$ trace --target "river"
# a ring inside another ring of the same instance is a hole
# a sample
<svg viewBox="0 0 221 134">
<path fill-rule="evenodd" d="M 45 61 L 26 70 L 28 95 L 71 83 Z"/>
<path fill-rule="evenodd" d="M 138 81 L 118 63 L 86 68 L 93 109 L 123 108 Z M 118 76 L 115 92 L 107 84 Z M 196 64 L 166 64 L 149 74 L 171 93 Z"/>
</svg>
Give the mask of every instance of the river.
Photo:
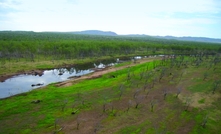
<svg viewBox="0 0 221 134">
<path fill-rule="evenodd" d="M 74 66 L 69 68 L 59 68 L 48 70 L 44 70 L 43 75 L 39 76 L 23 74 L 15 76 L 4 81 L 5 82 L 0 82 L 0 99 L 9 97 L 18 94 L 30 91 L 39 87 L 48 85 L 49 84 L 63 81 L 67 80 L 70 77 L 76 77 L 84 75 L 91 73 L 96 69 L 104 68 L 108 66 L 112 66 L 119 63 L 119 62 L 126 61 L 130 60 L 132 58 L 129 58 L 125 59 L 117 59 L 105 60 L 94 63 L 90 63 L 79 65 Z M 142 58 L 139 56 L 135 57 L 138 58 Z"/>
</svg>

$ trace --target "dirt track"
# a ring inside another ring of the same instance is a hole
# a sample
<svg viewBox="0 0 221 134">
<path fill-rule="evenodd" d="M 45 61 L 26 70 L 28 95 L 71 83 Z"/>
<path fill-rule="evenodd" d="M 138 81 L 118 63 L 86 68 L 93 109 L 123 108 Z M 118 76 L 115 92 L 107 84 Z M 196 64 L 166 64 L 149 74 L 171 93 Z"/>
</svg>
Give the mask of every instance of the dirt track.
<svg viewBox="0 0 221 134">
<path fill-rule="evenodd" d="M 130 62 L 132 63 L 131 64 L 119 67 L 109 67 L 102 70 L 96 71 L 90 74 L 91 75 L 86 75 L 82 76 L 79 78 L 72 79 L 62 82 L 57 83 L 56 86 L 61 87 L 71 86 L 74 82 L 81 80 L 87 79 L 91 79 L 98 78 L 105 74 L 119 70 L 133 66 L 143 63 L 152 61 L 158 59 L 159 59 L 159 57 L 157 58 L 147 58 L 139 60 L 135 63 Z"/>
</svg>

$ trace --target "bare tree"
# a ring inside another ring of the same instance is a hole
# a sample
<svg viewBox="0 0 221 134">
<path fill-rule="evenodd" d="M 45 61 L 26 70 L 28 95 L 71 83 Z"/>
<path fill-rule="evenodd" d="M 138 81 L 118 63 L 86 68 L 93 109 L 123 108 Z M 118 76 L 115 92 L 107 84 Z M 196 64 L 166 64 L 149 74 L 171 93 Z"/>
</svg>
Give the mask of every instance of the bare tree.
<svg viewBox="0 0 221 134">
<path fill-rule="evenodd" d="M 143 95 L 140 95 L 136 97 L 135 100 L 135 104 L 136 102 L 135 108 L 137 109 L 140 103 L 143 101 L 144 97 Z"/>
<path fill-rule="evenodd" d="M 107 105 L 106 107 L 108 100 L 108 99 L 105 95 L 103 102 L 103 113 L 105 113 L 107 109 Z"/>
<path fill-rule="evenodd" d="M 206 116 L 205 116 L 201 125 L 204 129 L 206 126 L 206 124 L 208 120 L 208 115 L 206 113 Z"/>
<path fill-rule="evenodd" d="M 77 130 L 79 130 L 80 122 L 81 124 L 81 118 L 80 120 L 79 116 L 77 116 L 77 122 L 76 120 L 77 124 Z"/>
<path fill-rule="evenodd" d="M 154 88 L 155 84 L 157 81 L 157 77 L 154 77 L 152 80 L 152 88 Z"/>
<path fill-rule="evenodd" d="M 113 113 L 115 117 L 114 110 L 114 106 L 112 102 L 111 102 L 109 103 L 108 104 L 109 108 L 110 106 L 111 113 Z"/>
<path fill-rule="evenodd" d="M 5 68 L 7 67 L 5 67 L 6 61 L 5 59 L 1 59 L 0 62 L 0 67 Z"/>
<path fill-rule="evenodd" d="M 163 77 L 164 77 L 166 72 L 166 68 L 162 68 L 159 78 L 159 83 Z"/>
<path fill-rule="evenodd" d="M 78 91 L 77 95 L 76 99 L 77 97 L 77 101 L 81 102 L 82 105 L 85 105 L 85 102 L 86 100 L 84 96 L 86 94 L 83 94 Z"/>
<path fill-rule="evenodd" d="M 212 92 L 214 95 L 215 91 L 215 89 L 216 91 L 219 86 L 221 82 L 220 80 L 215 80 L 217 81 L 214 81 L 212 89 L 214 91 Z"/>
<path fill-rule="evenodd" d="M 155 100 L 152 98 L 150 102 L 151 108 L 151 112 L 153 112 L 154 107 L 157 103 L 157 100 Z"/>
<path fill-rule="evenodd" d="M 130 85 L 128 86 L 133 87 L 131 86 L 135 87 L 134 86 L 138 87 L 139 85 L 139 81 L 135 79 L 133 79 L 130 81 Z"/>
<path fill-rule="evenodd" d="M 76 125 L 77 130 L 79 130 L 80 124 L 85 121 L 87 120 L 84 119 L 79 117 L 79 116 L 78 114 L 76 121 L 76 123 L 77 127 Z"/>
<path fill-rule="evenodd" d="M 182 88 L 180 86 L 179 88 L 178 86 L 177 91 L 176 97 L 178 98 L 178 96 L 181 92 Z"/>
<path fill-rule="evenodd" d="M 54 134 L 56 134 L 62 130 L 63 128 L 64 127 L 60 127 L 58 130 L 57 127 L 60 120 L 59 118 L 56 118 L 54 123 L 54 127 L 55 131 L 54 129 Z"/>
<path fill-rule="evenodd" d="M 132 105 L 132 101 L 130 99 L 127 104 L 128 108 L 127 109 L 127 113 Z"/>
<path fill-rule="evenodd" d="M 166 128 L 160 128 L 156 126 L 154 126 L 154 127 L 156 134 L 166 134 L 167 132 Z"/>
<path fill-rule="evenodd" d="M 79 110 L 74 110 L 74 109 L 76 106 L 76 101 L 74 101 L 74 103 L 72 105 L 72 113 L 70 114 L 77 114 L 75 113 Z"/>
<path fill-rule="evenodd" d="M 164 100 L 165 100 L 168 93 L 168 90 L 166 88 L 163 90 L 163 94 Z"/>
<path fill-rule="evenodd" d="M 176 72 L 172 73 L 169 73 L 173 76 L 171 76 L 171 80 L 169 81 L 173 81 L 175 77 L 178 77 L 178 73 Z"/>
<path fill-rule="evenodd" d="M 54 123 L 54 127 L 56 131 L 57 129 L 57 127 L 59 120 L 60 119 L 56 118 Z"/>
<path fill-rule="evenodd" d="M 180 82 L 182 78 L 185 71 L 186 70 L 182 70 L 180 76 L 179 82 Z"/>
<path fill-rule="evenodd" d="M 148 83 L 146 81 L 143 87 L 143 89 L 145 92 L 148 87 Z"/>
<path fill-rule="evenodd" d="M 149 69 L 149 62 L 147 62 L 146 65 L 147 65 L 146 68 L 146 73 Z"/>
<path fill-rule="evenodd" d="M 144 75 L 145 82 L 146 84 L 151 76 L 152 72 L 149 72 Z"/>
<path fill-rule="evenodd" d="M 141 90 L 142 89 L 138 89 L 134 92 L 133 97 L 135 100 L 136 98 L 140 92 Z"/>
<path fill-rule="evenodd" d="M 100 131 L 98 130 L 102 128 L 100 121 L 95 124 L 94 133 L 96 134 L 98 132 L 96 131 Z"/>
<path fill-rule="evenodd" d="M 153 68 L 154 70 L 157 66 L 157 62 L 155 60 L 151 63 L 153 64 Z"/>
<path fill-rule="evenodd" d="M 185 101 L 185 111 L 187 111 L 189 107 L 192 102 L 192 97 L 190 96 L 186 96 Z"/>
<path fill-rule="evenodd" d="M 204 72 L 203 76 L 203 80 L 206 80 L 209 74 L 207 73 L 209 72 Z"/>
<path fill-rule="evenodd" d="M 130 69 L 128 69 L 127 80 L 127 81 L 131 80 L 131 76 Z"/>
<path fill-rule="evenodd" d="M 143 69 L 140 73 L 140 80 L 142 80 L 145 74 L 145 71 Z"/>
<path fill-rule="evenodd" d="M 119 93 L 119 100 L 120 100 L 123 94 L 124 90 L 124 85 L 122 83 L 119 88 L 120 92 Z"/>
<path fill-rule="evenodd" d="M 67 103 L 68 103 L 68 102 L 67 98 L 66 101 L 65 99 L 62 105 L 62 112 L 63 112 L 65 108 Z"/>
<path fill-rule="evenodd" d="M 195 66 L 198 67 L 201 65 L 202 61 L 199 59 L 198 58 L 195 62 Z"/>
</svg>

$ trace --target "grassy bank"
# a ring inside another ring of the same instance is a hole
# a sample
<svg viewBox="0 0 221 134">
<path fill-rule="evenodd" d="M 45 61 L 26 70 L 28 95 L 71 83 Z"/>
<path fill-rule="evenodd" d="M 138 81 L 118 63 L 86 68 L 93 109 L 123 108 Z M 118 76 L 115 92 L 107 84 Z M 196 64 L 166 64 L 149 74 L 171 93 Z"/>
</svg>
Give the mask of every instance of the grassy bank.
<svg viewBox="0 0 221 134">
<path fill-rule="evenodd" d="M 66 87 L 57 87 L 55 83 L 43 88 L 2 100 L 0 100 L 0 133 L 19 133 L 23 134 L 36 133 L 50 133 L 54 132 L 61 133 L 77 133 L 82 134 L 95 133 L 113 133 L 126 134 L 131 133 L 135 134 L 142 133 L 197 133 L 205 134 L 210 133 L 220 133 L 221 119 L 219 115 L 221 111 L 220 98 L 220 76 L 221 72 L 220 63 L 208 66 L 212 59 L 203 57 L 201 62 L 198 65 L 192 57 L 178 57 L 175 59 L 168 59 L 160 61 L 155 61 L 141 64 L 106 74 L 99 78 L 74 82 L 73 85 Z M 40 103 L 34 103 L 33 100 L 40 100 Z"/>
<path fill-rule="evenodd" d="M 132 54 L 130 55 L 121 55 L 109 56 L 105 56 L 93 58 L 74 59 L 65 60 L 67 59 L 59 60 L 50 60 L 50 58 L 44 59 L 46 58 L 42 57 L 37 60 L 33 61 L 28 61 L 24 59 L 23 60 L 15 61 L 17 60 L 5 61 L 4 60 L 4 64 L 2 63 L 3 61 L 0 61 L 1 65 L 0 63 L 0 76 L 3 75 L 9 75 L 14 74 L 19 72 L 23 72 L 27 71 L 40 69 L 41 70 L 58 68 L 59 67 L 67 67 L 77 65 L 92 63 L 98 62 L 106 60 L 114 59 L 115 60 L 118 58 L 127 58 L 137 56 L 137 55 Z M 143 55 L 145 56 L 147 56 L 148 55 Z M 143 56 L 142 55 L 138 55 L 141 56 Z"/>
</svg>

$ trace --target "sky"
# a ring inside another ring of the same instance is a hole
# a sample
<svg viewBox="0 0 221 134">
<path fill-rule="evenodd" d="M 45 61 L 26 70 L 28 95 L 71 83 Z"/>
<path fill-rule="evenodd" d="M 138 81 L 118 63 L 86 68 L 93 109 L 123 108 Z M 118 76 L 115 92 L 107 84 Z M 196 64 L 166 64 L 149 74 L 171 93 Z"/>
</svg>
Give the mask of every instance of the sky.
<svg viewBox="0 0 221 134">
<path fill-rule="evenodd" d="M 200 37 L 221 38 L 221 0 L 0 0 L 0 31 L 8 30 L 17 31 L 33 31 L 37 32 L 48 31 L 60 31 L 62 32 L 73 31 L 94 30 L 111 31 L 121 35 L 130 34 L 143 34 L 157 36 L 155 35 L 164 36 L 168 35 L 175 36 L 189 36 Z"/>
</svg>

